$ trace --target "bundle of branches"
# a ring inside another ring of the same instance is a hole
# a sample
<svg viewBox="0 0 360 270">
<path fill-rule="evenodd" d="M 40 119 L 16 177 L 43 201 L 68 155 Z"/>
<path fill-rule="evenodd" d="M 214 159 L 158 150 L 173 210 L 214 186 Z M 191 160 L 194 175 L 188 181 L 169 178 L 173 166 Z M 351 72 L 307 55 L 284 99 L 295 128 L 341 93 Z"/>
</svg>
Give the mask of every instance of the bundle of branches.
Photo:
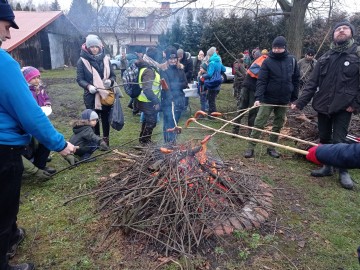
<svg viewBox="0 0 360 270">
<path fill-rule="evenodd" d="M 149 147 L 139 158 L 135 158 L 134 164 L 111 181 L 106 182 L 97 194 L 101 203 L 101 207 L 111 211 L 115 218 L 113 227 L 120 228 L 129 236 L 140 236 L 147 238 L 151 244 L 168 255 L 168 251 L 175 251 L 184 254 L 190 254 L 199 247 L 204 239 L 212 235 L 215 228 L 219 223 L 239 215 L 244 204 L 253 197 L 253 193 L 260 193 L 258 185 L 260 181 L 256 176 L 248 174 L 242 174 L 238 168 L 227 165 L 220 161 L 206 156 L 206 145 L 193 147 L 191 143 L 171 149 L 154 147 Z"/>
</svg>

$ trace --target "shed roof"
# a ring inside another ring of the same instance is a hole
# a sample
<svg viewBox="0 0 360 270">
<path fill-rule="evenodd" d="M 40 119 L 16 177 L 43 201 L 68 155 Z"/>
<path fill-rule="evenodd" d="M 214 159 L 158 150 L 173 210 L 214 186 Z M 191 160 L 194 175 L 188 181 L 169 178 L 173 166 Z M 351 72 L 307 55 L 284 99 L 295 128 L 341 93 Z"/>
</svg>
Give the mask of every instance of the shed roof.
<svg viewBox="0 0 360 270">
<path fill-rule="evenodd" d="M 11 39 L 7 40 L 2 44 L 2 48 L 7 51 L 11 51 L 24 42 L 39 32 L 43 29 L 62 15 L 64 15 L 62 11 L 33 12 L 24 11 L 14 11 L 15 16 L 15 20 L 20 29 L 11 29 Z"/>
</svg>

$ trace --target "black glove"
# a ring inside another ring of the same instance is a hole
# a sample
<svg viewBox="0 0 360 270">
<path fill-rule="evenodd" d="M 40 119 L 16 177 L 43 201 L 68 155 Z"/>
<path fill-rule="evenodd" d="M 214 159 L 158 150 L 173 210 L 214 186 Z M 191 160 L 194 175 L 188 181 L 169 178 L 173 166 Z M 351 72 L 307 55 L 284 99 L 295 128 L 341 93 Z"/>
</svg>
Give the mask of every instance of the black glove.
<svg viewBox="0 0 360 270">
<path fill-rule="evenodd" d="M 64 158 L 70 165 L 74 165 L 76 163 L 80 161 L 72 154 L 70 154 L 64 157 Z"/>
<path fill-rule="evenodd" d="M 46 181 L 50 179 L 51 178 L 51 174 L 50 174 L 47 172 L 43 170 L 39 169 L 38 169 L 36 173 L 34 175 L 38 180 L 42 181 Z"/>
<path fill-rule="evenodd" d="M 101 141 L 99 146 L 99 150 L 102 151 L 109 151 L 110 150 L 109 146 L 104 142 L 106 141 Z"/>
</svg>

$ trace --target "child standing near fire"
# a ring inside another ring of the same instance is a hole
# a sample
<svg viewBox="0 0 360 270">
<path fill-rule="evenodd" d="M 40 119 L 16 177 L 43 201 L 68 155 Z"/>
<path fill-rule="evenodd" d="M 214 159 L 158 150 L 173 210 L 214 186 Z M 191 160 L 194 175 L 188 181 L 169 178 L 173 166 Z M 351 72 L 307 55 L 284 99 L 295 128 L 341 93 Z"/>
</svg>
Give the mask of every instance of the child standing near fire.
<svg viewBox="0 0 360 270">
<path fill-rule="evenodd" d="M 207 90 L 205 85 L 204 84 L 205 78 L 203 77 L 207 72 L 207 65 L 205 62 L 200 65 L 200 70 L 199 70 L 197 79 L 198 83 L 197 85 L 198 87 L 198 93 L 200 97 L 200 101 L 201 109 L 202 111 L 207 112 L 209 107 L 207 97 Z"/>
<path fill-rule="evenodd" d="M 30 66 L 22 67 L 22 72 L 28 84 L 30 90 L 34 98 L 39 106 L 43 108 L 44 112 L 49 111 L 51 112 L 51 104 L 50 99 L 40 79 L 41 75 L 39 70 L 34 67 Z M 33 160 L 33 164 L 38 168 L 45 171 L 51 175 L 57 171 L 53 168 L 45 166 L 49 157 L 50 151 L 44 145 L 40 143 L 34 138 L 33 138 L 28 148 L 27 154 L 25 155 L 27 159 Z"/>
</svg>

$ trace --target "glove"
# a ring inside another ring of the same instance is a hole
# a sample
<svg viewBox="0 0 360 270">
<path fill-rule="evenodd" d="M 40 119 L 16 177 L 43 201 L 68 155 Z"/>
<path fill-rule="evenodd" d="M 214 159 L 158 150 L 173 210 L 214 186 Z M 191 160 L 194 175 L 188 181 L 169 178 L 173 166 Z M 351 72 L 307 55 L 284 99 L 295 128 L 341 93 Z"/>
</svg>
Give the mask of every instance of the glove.
<svg viewBox="0 0 360 270">
<path fill-rule="evenodd" d="M 97 88 L 95 87 L 96 86 L 90 85 L 89 84 L 88 89 L 91 94 L 95 94 L 97 92 Z"/>
<path fill-rule="evenodd" d="M 308 154 L 306 155 L 306 159 L 318 165 L 322 165 L 321 162 L 317 159 L 316 155 L 316 151 L 319 145 L 311 147 L 308 151 Z"/>
<path fill-rule="evenodd" d="M 51 178 L 51 174 L 50 174 L 47 172 L 43 170 L 39 169 L 38 169 L 36 173 L 34 175 L 38 180 L 42 181 L 46 181 L 50 179 Z"/>
<path fill-rule="evenodd" d="M 104 87 L 104 88 L 109 89 L 111 87 L 112 81 L 110 79 L 106 79 L 106 81 L 105 79 L 103 83 Z"/>
<path fill-rule="evenodd" d="M 70 154 L 64 157 L 64 158 L 70 165 L 74 165 L 76 163 L 80 161 L 72 154 Z"/>
<path fill-rule="evenodd" d="M 110 150 L 109 146 L 104 142 L 106 141 L 101 141 L 100 145 L 99 146 L 99 150 L 102 151 L 106 151 Z"/>
</svg>

